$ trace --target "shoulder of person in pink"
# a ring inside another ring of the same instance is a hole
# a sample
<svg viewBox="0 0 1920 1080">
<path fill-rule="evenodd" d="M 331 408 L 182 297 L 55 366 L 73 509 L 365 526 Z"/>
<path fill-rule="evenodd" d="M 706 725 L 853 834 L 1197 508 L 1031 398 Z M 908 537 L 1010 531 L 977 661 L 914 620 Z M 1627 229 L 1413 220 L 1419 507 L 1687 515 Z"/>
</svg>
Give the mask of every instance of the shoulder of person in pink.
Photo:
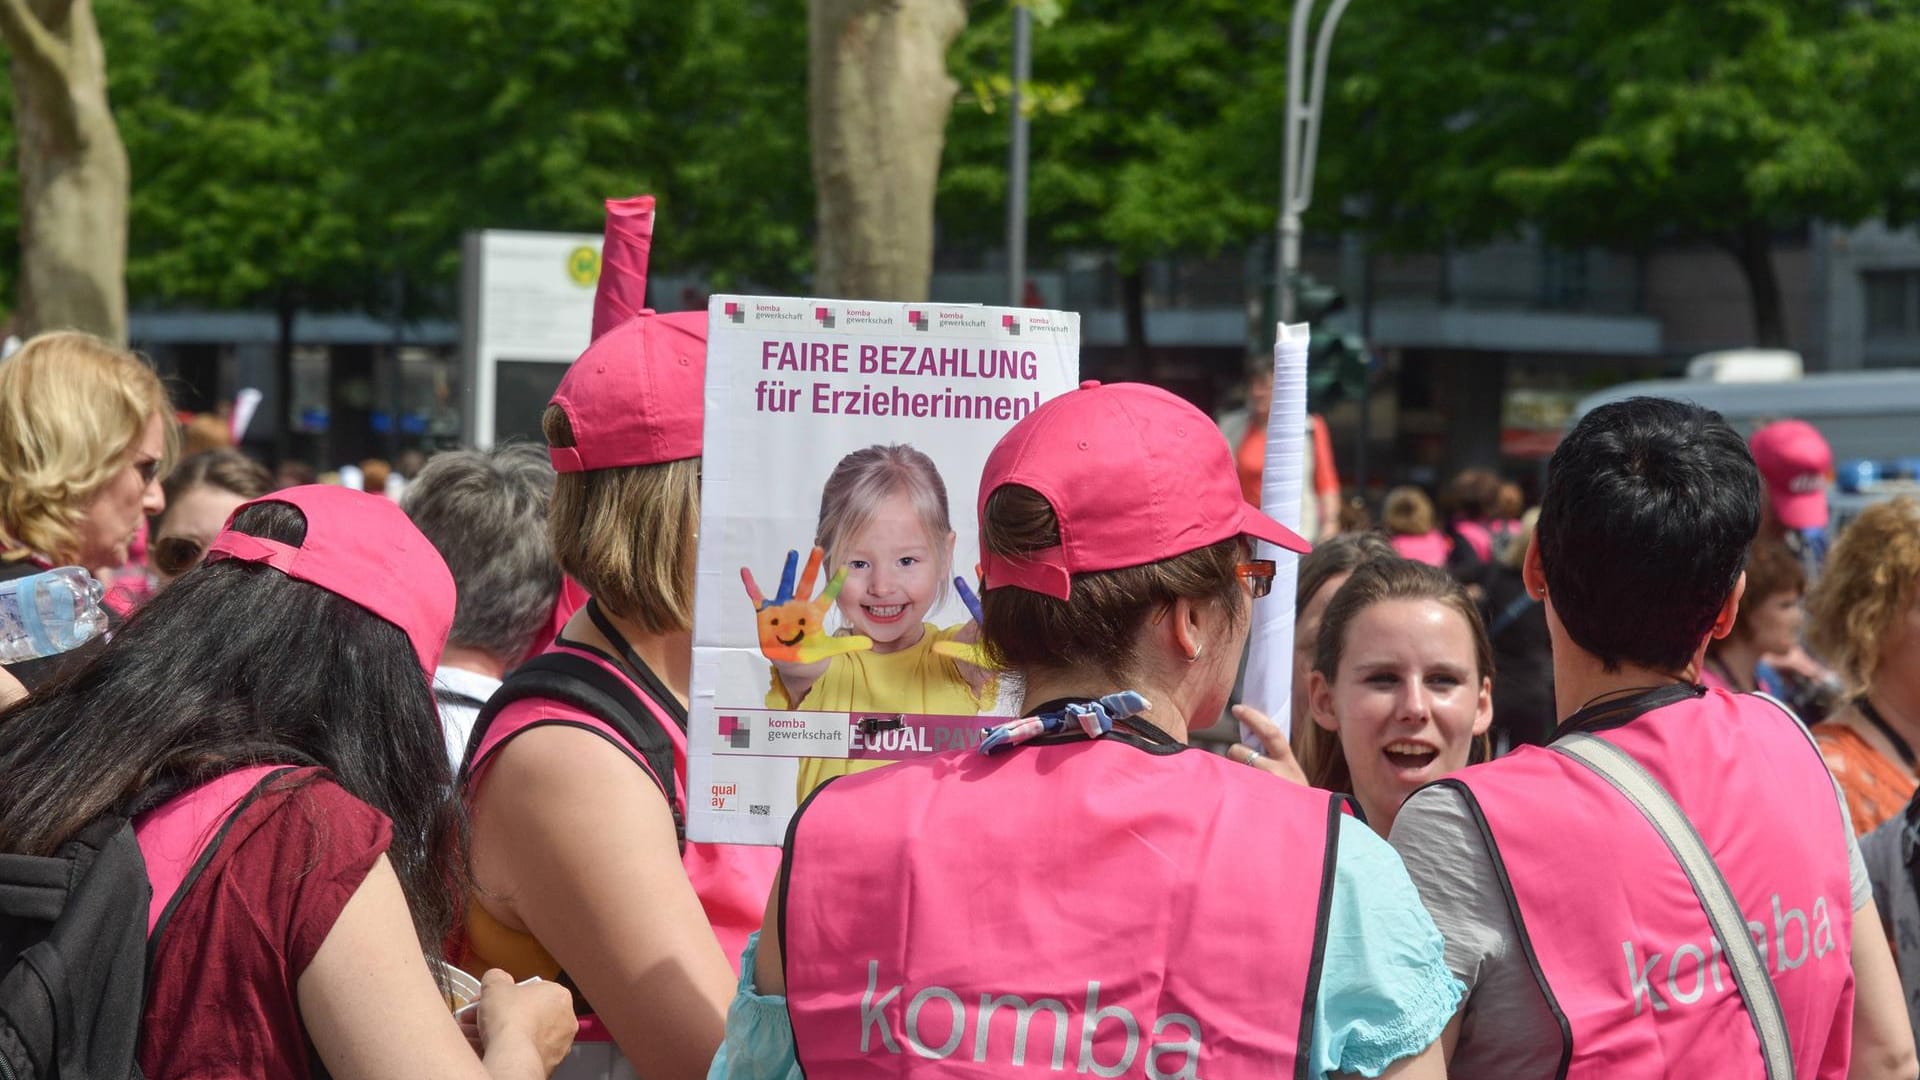
<svg viewBox="0 0 1920 1080">
<path fill-rule="evenodd" d="M 1530 943 L 1544 987 L 1567 1019 L 1573 1080 L 1616 1076 L 1625 1061 L 1636 1075 L 1728 1076 L 1729 1062 L 1748 1062 L 1759 1075 L 1758 1041 L 1707 918 L 1680 863 L 1634 807 L 1600 776 L 1561 753 L 1525 746 L 1497 762 L 1470 768 L 1441 783 L 1462 787 L 1498 853 L 1522 935 Z M 1679 685 L 1646 698 L 1649 710 L 1595 734 L 1625 751 L 1670 792 L 1717 861 L 1751 927 L 1784 1012 L 1800 1077 L 1838 1077 L 1828 1047 L 1846 1044 L 1853 993 L 1850 947 L 1853 917 L 1844 821 L 1820 757 L 1796 719 L 1764 698 Z M 1604 859 L 1567 859 L 1569 851 L 1607 852 Z"/>
<path fill-rule="evenodd" d="M 1331 838 L 1339 827 L 1340 799 L 1185 746 L 1183 736 L 1155 727 L 1155 715 L 1182 733 L 1181 716 L 1217 712 L 1230 685 L 1244 628 L 1206 640 L 1224 655 L 1176 688 L 1145 685 L 1080 708 L 1081 728 L 1048 728 L 1050 713 L 994 729 L 982 746 L 839 779 L 820 789 L 793 822 L 779 929 L 797 1061 L 820 1076 L 886 1069 L 910 1054 L 993 1075 L 1024 1067 L 1161 1075 L 1292 1075 L 1307 1052 L 1317 944 L 1328 918 Z M 1157 564 L 1240 537 L 1257 537 L 1299 552 L 1308 545 L 1242 499 L 1232 451 L 1199 410 L 1155 387 L 1086 383 L 1017 423 L 988 456 L 978 496 L 983 523 L 995 493 L 1014 485 L 1041 495 L 1054 515 L 1059 544 L 1014 556 L 983 543 L 987 624 L 1003 589 L 1067 601 L 1076 575 Z M 1259 897 L 1259 959 L 1248 963 L 1244 936 L 1203 929 L 1246 926 L 1248 896 Z M 1246 859 L 1253 849 L 1289 851 L 1286 859 Z M 1178 659 L 1198 663 L 1207 652 L 1196 645 Z M 1103 669 L 1091 679 L 1130 677 Z"/>
<path fill-rule="evenodd" d="M 1491 561 L 1493 554 L 1493 540 L 1491 532 L 1486 525 L 1481 522 L 1463 519 L 1455 522 L 1453 528 L 1467 543 L 1481 562 Z M 1444 554 L 1440 564 L 1444 564 L 1445 559 Z"/>
<path fill-rule="evenodd" d="M 1396 534 L 1389 537 L 1389 543 L 1404 558 L 1436 566 L 1445 566 L 1451 545 L 1443 534 L 1435 531 L 1423 534 L 1411 535 Z"/>
<path fill-rule="evenodd" d="M 497 751 L 516 736 L 539 726 L 557 724 L 591 730 L 624 754 L 646 773 L 677 808 L 686 807 L 687 736 L 683 728 L 647 691 L 635 684 L 619 666 L 594 653 L 557 643 L 547 652 L 573 655 L 589 661 L 626 684 L 649 713 L 646 721 L 666 734 L 672 749 L 672 773 L 665 777 L 656 775 L 643 754 L 615 725 L 585 709 L 552 699 L 532 697 L 515 701 L 499 710 L 474 748 L 465 786 L 470 799 L 480 788 Z M 680 853 L 690 881 L 726 954 L 736 968 L 748 936 L 760 927 L 767 891 L 778 868 L 778 849 L 687 841 Z"/>
<path fill-rule="evenodd" d="M 268 765 L 243 767 L 181 793 L 135 819 L 134 828 L 152 890 L 148 920 L 148 933 L 151 937 L 163 913 L 185 883 L 203 852 L 213 844 L 242 801 L 273 773 L 287 767 Z"/>
</svg>

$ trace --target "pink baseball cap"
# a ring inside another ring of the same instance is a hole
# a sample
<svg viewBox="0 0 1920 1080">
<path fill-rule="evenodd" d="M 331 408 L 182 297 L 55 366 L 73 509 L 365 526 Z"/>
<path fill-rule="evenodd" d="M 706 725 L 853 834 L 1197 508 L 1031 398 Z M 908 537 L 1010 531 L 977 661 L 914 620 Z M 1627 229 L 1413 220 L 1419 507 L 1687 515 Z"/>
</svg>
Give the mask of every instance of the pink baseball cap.
<svg viewBox="0 0 1920 1080">
<path fill-rule="evenodd" d="M 644 311 L 594 340 L 569 368 L 550 402 L 566 411 L 576 445 L 549 448 L 553 467 L 561 473 L 663 463 L 702 455 L 703 402 L 708 314 L 702 310 L 661 314 Z"/>
<path fill-rule="evenodd" d="M 1045 403 L 1014 426 L 993 449 L 985 465 L 978 500 L 979 517 L 984 522 L 989 497 L 1008 484 L 1030 487 L 1049 502 L 1058 520 L 1061 544 L 1020 558 L 983 555 L 984 588 L 1011 586 L 1067 600 L 1074 573 L 1140 566 L 1178 556 L 1236 536 L 1253 536 L 1300 554 L 1311 550 L 1307 541 L 1243 500 L 1231 449 L 1215 424 L 1192 404 L 1158 387 L 1128 383 L 1105 385 L 1088 380 L 1077 389 Z"/>
<path fill-rule="evenodd" d="M 1755 431 L 1750 440 L 1750 450 L 1765 484 L 1775 515 L 1782 524 L 1793 529 L 1823 528 L 1830 522 L 1826 492 L 1833 472 L 1833 457 L 1829 444 L 1816 428 L 1800 419 L 1786 419 L 1767 424 Z"/>
<path fill-rule="evenodd" d="M 284 574 L 339 595 L 399 628 L 408 638 L 425 673 L 434 673 L 453 621 L 457 597 L 454 579 L 440 554 L 392 499 L 329 485 L 309 485 L 285 489 L 242 504 L 234 514 L 260 503 L 283 503 L 299 509 L 306 518 L 305 538 L 298 547 L 233 530 L 232 519 L 208 548 L 207 563 L 227 558 L 268 565 Z"/>
</svg>

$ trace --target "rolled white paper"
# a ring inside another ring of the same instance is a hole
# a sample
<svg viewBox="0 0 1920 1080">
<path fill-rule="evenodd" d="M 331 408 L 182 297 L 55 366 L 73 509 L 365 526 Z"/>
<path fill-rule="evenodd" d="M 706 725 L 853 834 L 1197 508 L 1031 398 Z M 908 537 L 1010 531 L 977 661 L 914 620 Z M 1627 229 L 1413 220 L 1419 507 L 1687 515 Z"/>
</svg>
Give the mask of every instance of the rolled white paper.
<svg viewBox="0 0 1920 1080">
<path fill-rule="evenodd" d="M 242 441 L 264 396 L 260 389 L 249 387 L 238 391 L 230 418 L 230 439 L 236 445 Z M 282 393 L 291 391 L 283 389 Z"/>
<path fill-rule="evenodd" d="M 1297 532 L 1301 528 L 1305 446 L 1307 437 L 1306 382 L 1310 327 L 1304 324 L 1277 327 L 1273 382 L 1262 481 L 1262 508 L 1269 516 Z M 1254 603 L 1242 700 L 1264 713 L 1290 735 L 1294 614 L 1299 556 L 1262 541 L 1255 557 L 1276 561 L 1276 575 L 1269 596 Z M 1251 746 L 1264 749 L 1253 732 L 1242 724 L 1241 739 Z"/>
</svg>

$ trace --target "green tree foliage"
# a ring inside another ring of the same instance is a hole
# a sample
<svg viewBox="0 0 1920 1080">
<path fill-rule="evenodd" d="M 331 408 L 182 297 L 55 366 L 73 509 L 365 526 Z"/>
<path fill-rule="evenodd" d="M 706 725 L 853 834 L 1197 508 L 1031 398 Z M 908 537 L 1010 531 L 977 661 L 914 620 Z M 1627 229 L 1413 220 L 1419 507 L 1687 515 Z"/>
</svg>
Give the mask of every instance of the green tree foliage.
<svg viewBox="0 0 1920 1080">
<path fill-rule="evenodd" d="M 1275 0 L 1193 0 L 1173 8 L 1111 0 L 1070 0 L 1050 23 L 1039 19 L 1033 34 L 1033 83 L 1024 102 L 1031 120 L 1030 237 L 1035 251 L 1081 248 L 1113 250 L 1124 271 L 1176 251 L 1216 252 L 1272 227 L 1278 192 L 1279 103 L 1270 93 L 1283 82 L 1285 5 Z M 951 124 L 939 215 L 949 237 L 983 246 L 997 245 L 1004 234 L 1008 144 L 1007 117 L 1011 6 L 1003 3 L 975 12 L 949 63 L 964 87 Z"/>
<path fill-rule="evenodd" d="M 1328 128 L 1327 180 L 1334 189 L 1369 197 L 1371 230 L 1403 249 L 1478 241 L 1531 221 L 1559 243 L 1634 248 L 1673 239 L 1713 242 L 1733 254 L 1749 281 L 1758 343 L 1784 340 L 1777 286 L 1768 254 L 1773 234 L 1816 218 L 1842 223 L 1906 214 L 1916 193 L 1913 127 L 1902 105 L 1920 46 L 1920 16 L 1911 0 L 1862 4 L 1810 4 L 1787 0 L 1691 0 L 1687 3 L 1608 0 L 1571 4 L 1540 0 L 1399 0 L 1356 7 L 1345 25 Z"/>
<path fill-rule="evenodd" d="M 326 307 L 359 299 L 364 254 L 362 223 L 354 211 L 351 163 L 339 152 L 347 122 L 334 95 L 339 52 L 331 2 L 317 0 L 102 0 L 116 109 L 135 171 L 128 276 L 132 293 L 150 300 L 189 301 L 222 306 L 297 304 Z"/>
<path fill-rule="evenodd" d="M 776 288 L 794 285 L 811 255 L 805 229 L 812 203 L 806 148 L 804 23 L 765 0 L 707 0 L 695 4 L 642 0 L 557 5 L 537 0 L 342 0 L 346 37 L 355 44 L 341 71 L 341 91 L 365 217 L 382 231 L 383 258 L 415 275 L 449 281 L 462 231 L 484 227 L 599 231 L 602 199 L 650 191 L 661 197 L 654 265 L 665 271 L 708 270 L 719 280 L 748 278 Z"/>
<path fill-rule="evenodd" d="M 623 0 L 563 5 L 523 0 L 97 0 L 114 104 L 133 167 L 129 284 L 134 302 L 273 307 L 285 298 L 305 308 L 389 309 L 395 278 L 404 279 L 414 313 L 451 314 L 462 233 L 481 228 L 600 230 L 603 199 L 651 190 L 662 201 L 654 264 L 662 272 L 704 271 L 719 285 L 749 281 L 772 290 L 798 288 L 811 263 L 812 188 L 807 154 L 805 23 L 771 0 Z M 18 260 L 17 174 L 0 169 L 0 289 L 9 286 Z M 0 80 L 0 154 L 14 152 L 6 87 Z"/>
</svg>

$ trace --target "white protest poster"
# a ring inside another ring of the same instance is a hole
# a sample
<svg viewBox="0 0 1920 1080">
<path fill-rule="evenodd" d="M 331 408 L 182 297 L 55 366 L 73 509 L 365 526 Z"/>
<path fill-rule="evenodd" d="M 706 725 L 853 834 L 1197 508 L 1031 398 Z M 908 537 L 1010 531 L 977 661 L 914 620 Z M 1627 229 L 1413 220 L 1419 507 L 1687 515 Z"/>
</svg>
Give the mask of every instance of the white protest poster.
<svg viewBox="0 0 1920 1080">
<path fill-rule="evenodd" d="M 1306 388 L 1310 327 L 1304 324 L 1276 326 L 1275 361 L 1262 482 L 1262 510 L 1272 518 L 1298 533 L 1301 527 L 1306 448 L 1311 440 Z M 1242 700 L 1266 715 L 1291 736 L 1291 695 L 1302 688 L 1292 687 L 1295 605 L 1300 556 L 1262 540 L 1255 557 L 1276 561 L 1276 575 L 1269 596 L 1255 607 L 1248 643 Z M 1241 739 L 1250 746 L 1263 747 L 1253 729 L 1241 724 Z"/>
<path fill-rule="evenodd" d="M 1034 309 L 720 295 L 710 299 L 702 490 L 689 717 L 688 837 L 702 841 L 778 845 L 797 804 L 827 778 L 907 758 L 977 745 L 983 729 L 1018 709 L 1019 686 L 978 663 L 971 586 L 978 586 L 977 487 L 986 456 L 1015 422 L 1078 382 L 1079 315 Z"/>
</svg>

